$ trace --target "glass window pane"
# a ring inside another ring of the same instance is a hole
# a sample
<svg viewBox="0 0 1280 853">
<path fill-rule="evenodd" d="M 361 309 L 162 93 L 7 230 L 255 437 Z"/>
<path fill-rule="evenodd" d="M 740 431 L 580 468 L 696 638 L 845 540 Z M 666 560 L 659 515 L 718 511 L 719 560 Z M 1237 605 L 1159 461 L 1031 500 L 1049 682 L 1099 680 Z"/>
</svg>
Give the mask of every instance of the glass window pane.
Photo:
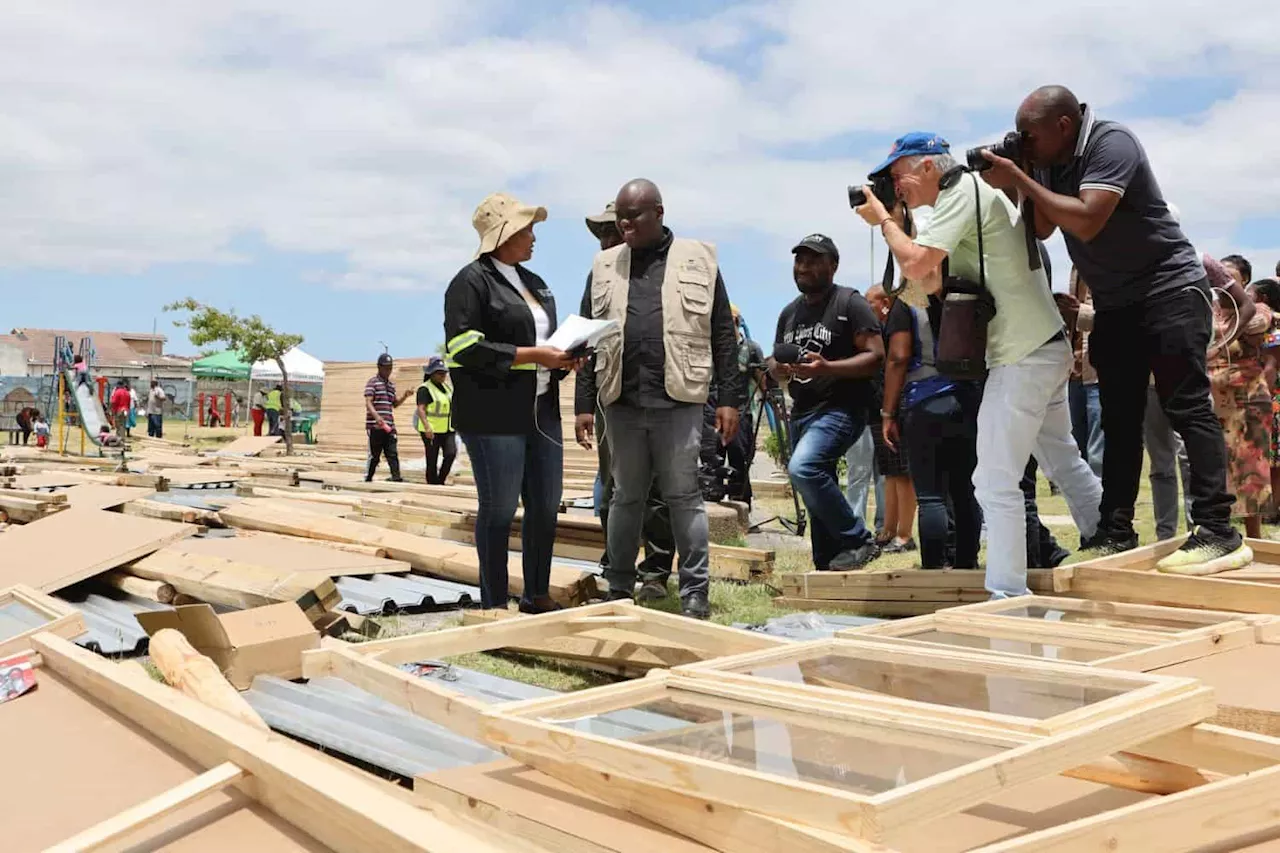
<svg viewBox="0 0 1280 853">
<path fill-rule="evenodd" d="M 612 725 L 634 726 L 641 719 L 652 725 L 652 731 L 624 736 L 620 739 L 656 749 L 867 795 L 882 793 L 1001 752 L 1002 747 L 899 730 L 885 726 L 828 721 L 806 725 L 793 717 L 773 716 L 769 709 L 721 702 L 714 698 L 674 692 L 667 698 L 622 711 L 584 719 L 558 721 L 563 726 L 600 732 Z"/>
<path fill-rule="evenodd" d="M 1119 648 L 1113 650 L 1075 647 L 1018 640 L 980 636 L 964 633 L 929 629 L 921 632 L 902 636 L 903 638 L 963 648 L 1028 656 L 1046 659 L 1084 663 L 1124 653 L 1125 649 Z"/>
<path fill-rule="evenodd" d="M 1211 617 L 1199 617 L 1189 614 L 1186 618 L 1139 615 L 1111 612 L 1101 609 L 1085 611 L 1040 605 L 1029 605 L 1002 610 L 994 615 L 1085 625 L 1121 627 L 1169 633 L 1190 630 L 1217 623 L 1218 619 Z"/>
<path fill-rule="evenodd" d="M 758 678 L 839 689 L 868 691 L 898 698 L 978 711 L 984 711 L 1041 720 L 1079 709 L 1126 692 L 1120 688 L 1078 686 L 1065 682 L 1064 676 L 990 675 L 961 672 L 942 666 L 879 661 L 838 652 L 816 654 L 812 659 L 772 665 L 745 665 L 736 670 Z"/>
</svg>

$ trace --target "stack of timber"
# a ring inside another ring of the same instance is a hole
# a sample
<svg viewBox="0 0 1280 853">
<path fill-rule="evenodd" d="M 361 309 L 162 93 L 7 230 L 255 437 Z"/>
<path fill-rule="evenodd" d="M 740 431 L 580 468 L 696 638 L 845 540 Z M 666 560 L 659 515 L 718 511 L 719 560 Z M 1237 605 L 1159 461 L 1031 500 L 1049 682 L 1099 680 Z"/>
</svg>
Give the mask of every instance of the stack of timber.
<svg viewBox="0 0 1280 853">
<path fill-rule="evenodd" d="M 869 616 L 892 617 L 915 616 L 962 604 L 985 601 L 991 596 L 984 586 L 986 573 L 976 570 L 935 570 L 909 569 L 876 571 L 873 564 L 868 570 L 843 572 L 829 571 L 779 575 L 776 581 L 783 595 L 774 601 L 781 606 L 798 609 L 831 610 Z M 1053 570 L 1029 570 L 1028 585 L 1032 592 L 1053 592 Z"/>
<path fill-rule="evenodd" d="M 23 489 L 0 489 L 0 522 L 24 524 L 36 521 L 68 507 L 66 495 L 31 491 Z"/>
<path fill-rule="evenodd" d="M 317 443 L 322 449 L 339 450 L 364 450 L 369 442 L 364 427 L 365 421 L 364 386 L 377 372 L 376 363 L 371 362 L 326 362 L 319 420 L 315 428 Z M 396 359 L 392 378 L 400 394 L 413 389 L 422 382 L 423 359 Z M 395 411 L 396 423 L 403 436 L 410 430 L 415 403 L 415 395 L 410 395 Z"/>
<path fill-rule="evenodd" d="M 390 558 L 407 562 L 414 571 L 472 585 L 479 583 L 479 563 L 475 550 L 450 541 L 384 529 L 354 520 L 329 517 L 308 512 L 301 506 L 281 506 L 279 501 L 249 498 L 220 512 L 225 523 L 236 528 L 286 534 L 333 542 L 373 545 L 384 549 Z M 562 565 L 552 564 L 549 595 L 564 606 L 580 604 L 597 596 L 594 574 Z M 510 573 L 510 594 L 518 597 L 523 591 L 523 577 L 518 570 Z"/>
</svg>

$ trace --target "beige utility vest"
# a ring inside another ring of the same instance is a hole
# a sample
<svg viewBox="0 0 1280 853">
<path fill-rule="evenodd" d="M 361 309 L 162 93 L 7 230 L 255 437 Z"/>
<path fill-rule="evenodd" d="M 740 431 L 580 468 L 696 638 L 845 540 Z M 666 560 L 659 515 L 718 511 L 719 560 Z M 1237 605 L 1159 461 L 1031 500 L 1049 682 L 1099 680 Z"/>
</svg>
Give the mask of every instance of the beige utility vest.
<svg viewBox="0 0 1280 853">
<path fill-rule="evenodd" d="M 665 391 L 675 401 L 700 404 L 706 403 L 713 371 L 711 340 L 711 313 L 718 270 L 715 246 L 691 239 L 674 238 L 668 253 L 662 289 Z M 624 244 L 598 253 L 593 264 L 591 296 L 593 316 L 598 319 L 616 319 L 620 329 L 625 329 L 630 285 L 631 249 Z M 623 334 L 613 334 L 603 339 L 597 347 L 596 370 L 600 405 L 610 405 L 621 397 Z"/>
</svg>

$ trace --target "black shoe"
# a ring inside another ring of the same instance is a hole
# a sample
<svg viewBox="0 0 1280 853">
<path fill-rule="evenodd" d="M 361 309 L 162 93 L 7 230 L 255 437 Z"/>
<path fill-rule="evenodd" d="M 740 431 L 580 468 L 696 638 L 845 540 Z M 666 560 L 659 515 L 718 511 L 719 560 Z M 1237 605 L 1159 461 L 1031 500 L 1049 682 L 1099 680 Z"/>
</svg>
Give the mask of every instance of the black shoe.
<svg viewBox="0 0 1280 853">
<path fill-rule="evenodd" d="M 564 609 L 562 605 L 554 601 L 548 596 L 540 596 L 531 601 L 521 599 L 518 606 L 519 612 L 533 615 L 558 611 Z"/>
<path fill-rule="evenodd" d="M 391 477 L 388 481 L 390 482 L 399 483 L 405 482 L 402 477 Z"/>
<path fill-rule="evenodd" d="M 707 620 L 711 614 L 709 603 L 706 593 L 700 592 L 693 592 L 682 599 L 681 611 L 683 616 L 694 619 Z"/>
<path fill-rule="evenodd" d="M 668 588 L 666 583 L 654 580 L 643 582 L 635 597 L 636 601 L 641 602 L 659 601 L 665 599 L 668 594 Z"/>
<path fill-rule="evenodd" d="M 880 548 L 880 554 L 893 554 L 913 552 L 918 550 L 918 546 L 913 538 L 908 538 L 907 540 L 900 542 L 896 539 L 892 540 L 887 544 Z"/>
<path fill-rule="evenodd" d="M 627 591 L 610 589 L 605 596 L 605 602 L 624 601 L 629 601 L 634 602 L 635 599 L 633 594 Z"/>
<path fill-rule="evenodd" d="M 848 549 L 837 554 L 830 562 L 826 568 L 819 570 L 832 571 L 850 571 L 860 569 L 878 557 L 882 550 L 873 542 L 868 542 L 863 545 L 853 549 Z"/>
<path fill-rule="evenodd" d="M 1100 531 L 1093 537 L 1081 540 L 1080 553 L 1085 560 L 1093 560 L 1126 552 L 1135 549 L 1140 545 L 1136 534 L 1120 535 Z"/>
</svg>

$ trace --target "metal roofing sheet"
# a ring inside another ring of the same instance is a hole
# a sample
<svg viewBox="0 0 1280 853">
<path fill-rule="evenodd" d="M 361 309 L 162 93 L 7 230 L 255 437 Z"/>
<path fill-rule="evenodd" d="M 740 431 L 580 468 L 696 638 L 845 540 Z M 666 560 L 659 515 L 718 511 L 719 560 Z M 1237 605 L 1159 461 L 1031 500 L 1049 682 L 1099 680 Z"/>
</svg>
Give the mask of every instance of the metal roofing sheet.
<svg viewBox="0 0 1280 853">
<path fill-rule="evenodd" d="M 80 610 L 88 630 L 75 641 L 80 645 L 103 655 L 136 655 L 146 653 L 149 637 L 135 618 L 135 613 L 157 610 L 169 610 L 169 606 L 111 589 L 95 587 L 75 587 L 59 592 L 58 596 Z"/>
<path fill-rule="evenodd" d="M 390 614 L 403 611 L 414 611 L 448 607 L 467 607 L 480 600 L 479 587 L 417 575 L 400 575 L 378 574 L 368 577 L 343 576 L 335 579 L 338 590 L 343 597 L 337 609 L 365 615 Z"/>
<path fill-rule="evenodd" d="M 501 754 L 389 703 L 346 682 L 333 678 L 317 678 L 305 684 L 289 682 L 273 676 L 257 676 L 251 689 L 241 694 L 272 728 L 324 748 L 408 777 L 431 771 L 488 762 L 501 758 Z"/>
<path fill-rule="evenodd" d="M 0 606 L 0 642 L 45 625 L 50 620 L 42 614 L 19 601 L 12 601 Z"/>
</svg>

